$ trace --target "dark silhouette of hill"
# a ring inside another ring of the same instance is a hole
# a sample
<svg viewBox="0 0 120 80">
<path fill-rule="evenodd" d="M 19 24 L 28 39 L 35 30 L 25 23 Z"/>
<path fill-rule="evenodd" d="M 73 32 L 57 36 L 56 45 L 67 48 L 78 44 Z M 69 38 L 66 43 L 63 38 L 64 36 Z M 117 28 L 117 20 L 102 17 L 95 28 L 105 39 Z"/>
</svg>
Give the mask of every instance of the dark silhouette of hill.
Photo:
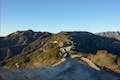
<svg viewBox="0 0 120 80">
<path fill-rule="evenodd" d="M 115 39 L 115 38 L 104 37 L 102 36 L 97 35 L 87 32 L 68 32 L 69 37 L 70 36 L 74 43 L 77 51 L 89 53 L 94 53 L 98 50 L 108 50 L 109 52 L 116 53 L 118 55 L 120 55 L 119 51 L 120 53 L 120 41 Z"/>
</svg>

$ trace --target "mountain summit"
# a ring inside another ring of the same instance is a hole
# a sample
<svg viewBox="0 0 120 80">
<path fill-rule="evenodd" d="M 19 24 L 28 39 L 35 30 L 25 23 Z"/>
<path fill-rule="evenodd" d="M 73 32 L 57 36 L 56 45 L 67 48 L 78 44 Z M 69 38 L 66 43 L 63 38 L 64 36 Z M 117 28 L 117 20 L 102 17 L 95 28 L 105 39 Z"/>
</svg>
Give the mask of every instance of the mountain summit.
<svg viewBox="0 0 120 80">
<path fill-rule="evenodd" d="M 19 72 L 19 68 L 26 68 L 24 69 L 33 68 L 46 68 L 51 71 L 51 67 L 52 68 L 54 72 L 54 69 L 56 67 L 60 67 L 63 63 L 68 64 L 69 60 L 73 60 L 72 64 L 73 63 L 77 61 L 73 61 L 76 60 L 81 63 L 76 63 L 81 65 L 78 67 L 76 65 L 76 67 L 70 64 L 70 69 L 68 68 L 65 70 L 66 76 L 71 75 L 69 72 L 71 72 L 71 69 L 79 70 L 83 68 L 84 70 L 84 67 L 79 67 L 83 65 L 85 65 L 84 64 L 92 69 L 89 73 L 93 73 L 93 74 L 97 73 L 97 74 L 102 77 L 100 79 L 104 80 L 101 74 L 105 73 L 107 75 L 118 74 L 120 74 L 120 41 L 118 38 L 110 36 L 111 37 L 104 35 L 100 35 L 103 33 L 95 34 L 89 32 L 81 31 L 75 32 L 77 31 L 71 32 L 62 32 L 55 34 L 54 34 L 47 32 L 35 32 L 31 30 L 26 30 L 28 31 L 18 31 L 9 35 L 5 37 L 1 37 L 0 40 L 0 63 L 3 70 L 7 71 L 8 68 L 9 69 L 15 69 L 17 68 Z M 58 68 L 56 70 L 58 70 L 58 73 L 63 76 L 63 75 L 61 74 L 65 72 L 60 72 Z M 91 80 L 97 80 L 95 76 L 93 79 L 90 76 Z M 119 35 L 114 32 L 112 35 L 114 35 L 114 33 L 119 37 L 120 37 Z M 111 74 L 105 71 L 107 70 L 111 72 Z M 84 80 L 88 78 L 90 77 L 86 76 L 87 78 L 84 78 L 82 79 Z M 79 78 L 77 79 L 81 79 L 83 78 L 78 77 L 77 75 L 75 76 Z M 32 71 L 31 74 L 33 74 L 34 70 L 30 70 Z M 18 73 L 16 70 L 15 73 Z M 3 68 L 7 68 L 7 69 L 3 69 Z M 84 74 L 80 74 L 81 76 Z M 109 80 L 113 80 L 115 79 L 111 79 Z M 13 70 L 9 71 L 11 72 Z M 77 74 L 77 72 L 74 73 Z M 47 73 L 44 74 L 47 75 Z M 58 79 L 56 78 L 55 78 L 56 80 Z M 66 66 L 68 65 L 63 65 Z M 76 68 L 71 68 L 74 67 Z M 68 79 L 63 79 L 66 80 Z"/>
</svg>

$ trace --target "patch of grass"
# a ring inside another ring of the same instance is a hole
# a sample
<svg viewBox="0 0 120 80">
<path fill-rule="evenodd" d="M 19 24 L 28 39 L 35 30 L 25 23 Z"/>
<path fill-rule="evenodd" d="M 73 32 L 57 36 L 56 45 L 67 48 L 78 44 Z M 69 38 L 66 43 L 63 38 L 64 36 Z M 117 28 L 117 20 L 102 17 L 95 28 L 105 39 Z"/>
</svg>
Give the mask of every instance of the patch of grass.
<svg viewBox="0 0 120 80">
<path fill-rule="evenodd" d="M 16 64 L 19 65 L 19 68 L 28 68 L 43 67 L 48 67 L 55 63 L 59 61 L 61 57 L 59 55 L 59 49 L 57 45 L 57 44 L 48 43 L 48 41 L 43 47 L 38 49 L 33 52 L 28 54 L 24 54 L 16 56 L 10 59 L 5 62 L 5 67 L 12 68 L 16 68 L 17 67 Z"/>
<path fill-rule="evenodd" d="M 113 71 L 119 72 L 120 74 L 120 65 L 119 61 L 120 57 L 111 53 L 110 53 L 105 50 L 99 50 L 101 51 L 97 51 L 96 55 L 90 55 L 88 58 L 92 60 L 95 64 L 99 65 L 101 68 L 105 68 L 110 69 Z"/>
</svg>

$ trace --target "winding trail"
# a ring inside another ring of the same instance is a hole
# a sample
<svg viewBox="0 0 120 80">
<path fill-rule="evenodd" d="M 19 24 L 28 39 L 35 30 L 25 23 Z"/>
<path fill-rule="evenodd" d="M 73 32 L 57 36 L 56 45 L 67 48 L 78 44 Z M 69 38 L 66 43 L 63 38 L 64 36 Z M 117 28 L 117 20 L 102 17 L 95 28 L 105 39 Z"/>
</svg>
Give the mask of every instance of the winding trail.
<svg viewBox="0 0 120 80">
<path fill-rule="evenodd" d="M 73 47 L 69 46 L 67 47 L 63 47 L 62 46 L 61 51 L 63 54 L 62 58 L 63 57 L 59 62 L 58 62 L 52 65 L 53 67 L 61 64 L 65 62 L 68 57 L 67 55 L 69 55 L 69 58 L 74 58 L 72 59 L 76 58 L 80 58 L 80 60 L 86 63 L 92 68 L 96 70 L 100 71 L 100 68 L 91 61 L 90 59 L 86 58 L 79 54 L 74 54 L 73 56 L 70 52 L 70 49 Z"/>
</svg>

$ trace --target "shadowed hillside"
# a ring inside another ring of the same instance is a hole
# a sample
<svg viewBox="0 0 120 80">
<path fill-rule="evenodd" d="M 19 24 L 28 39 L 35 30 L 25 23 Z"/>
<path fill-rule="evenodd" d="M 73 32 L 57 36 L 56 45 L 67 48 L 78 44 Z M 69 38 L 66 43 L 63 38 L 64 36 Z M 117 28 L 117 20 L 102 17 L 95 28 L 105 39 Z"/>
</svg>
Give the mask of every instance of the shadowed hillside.
<svg viewBox="0 0 120 80">
<path fill-rule="evenodd" d="M 120 80 L 120 0 L 0 0 L 0 80 Z"/>
<path fill-rule="evenodd" d="M 86 32 L 62 32 L 55 34 L 50 33 L 46 32 L 35 32 L 31 30 L 27 30 L 29 31 L 18 31 L 9 35 L 5 37 L 1 37 L 0 40 L 0 53 L 1 67 L 10 69 L 14 69 L 18 68 L 18 70 L 21 68 L 29 69 L 34 68 L 49 68 L 58 67 L 67 61 L 70 61 L 67 59 L 71 58 L 72 60 L 75 59 L 83 63 L 83 64 L 80 64 L 82 66 L 84 63 L 87 67 L 88 66 L 92 68 L 91 73 L 93 72 L 93 74 L 97 73 L 99 77 L 102 77 L 99 79 L 105 80 L 103 79 L 101 73 L 109 74 L 106 70 L 111 71 L 110 75 L 115 72 L 118 73 L 120 73 L 120 40 L 118 40 L 115 38 L 111 38 L 103 36 L 100 36 L 92 33 Z M 68 74 L 71 70 L 73 68 L 68 68 L 67 71 L 59 72 L 60 76 L 64 76 L 62 73 L 66 73 L 65 78 L 66 76 L 65 80 L 69 74 Z M 78 69 L 78 70 L 83 68 L 79 67 L 75 67 L 75 70 Z M 97 78 L 98 77 L 94 77 L 93 80 L 96 80 Z M 94 70 L 98 70 L 94 72 L 93 69 Z M 89 77 L 83 79 L 83 80 L 88 78 Z M 109 80 L 113 80 L 115 79 L 111 79 Z M 57 75 L 53 76 L 56 77 Z M 17 73 L 16 70 L 15 73 Z"/>
</svg>

